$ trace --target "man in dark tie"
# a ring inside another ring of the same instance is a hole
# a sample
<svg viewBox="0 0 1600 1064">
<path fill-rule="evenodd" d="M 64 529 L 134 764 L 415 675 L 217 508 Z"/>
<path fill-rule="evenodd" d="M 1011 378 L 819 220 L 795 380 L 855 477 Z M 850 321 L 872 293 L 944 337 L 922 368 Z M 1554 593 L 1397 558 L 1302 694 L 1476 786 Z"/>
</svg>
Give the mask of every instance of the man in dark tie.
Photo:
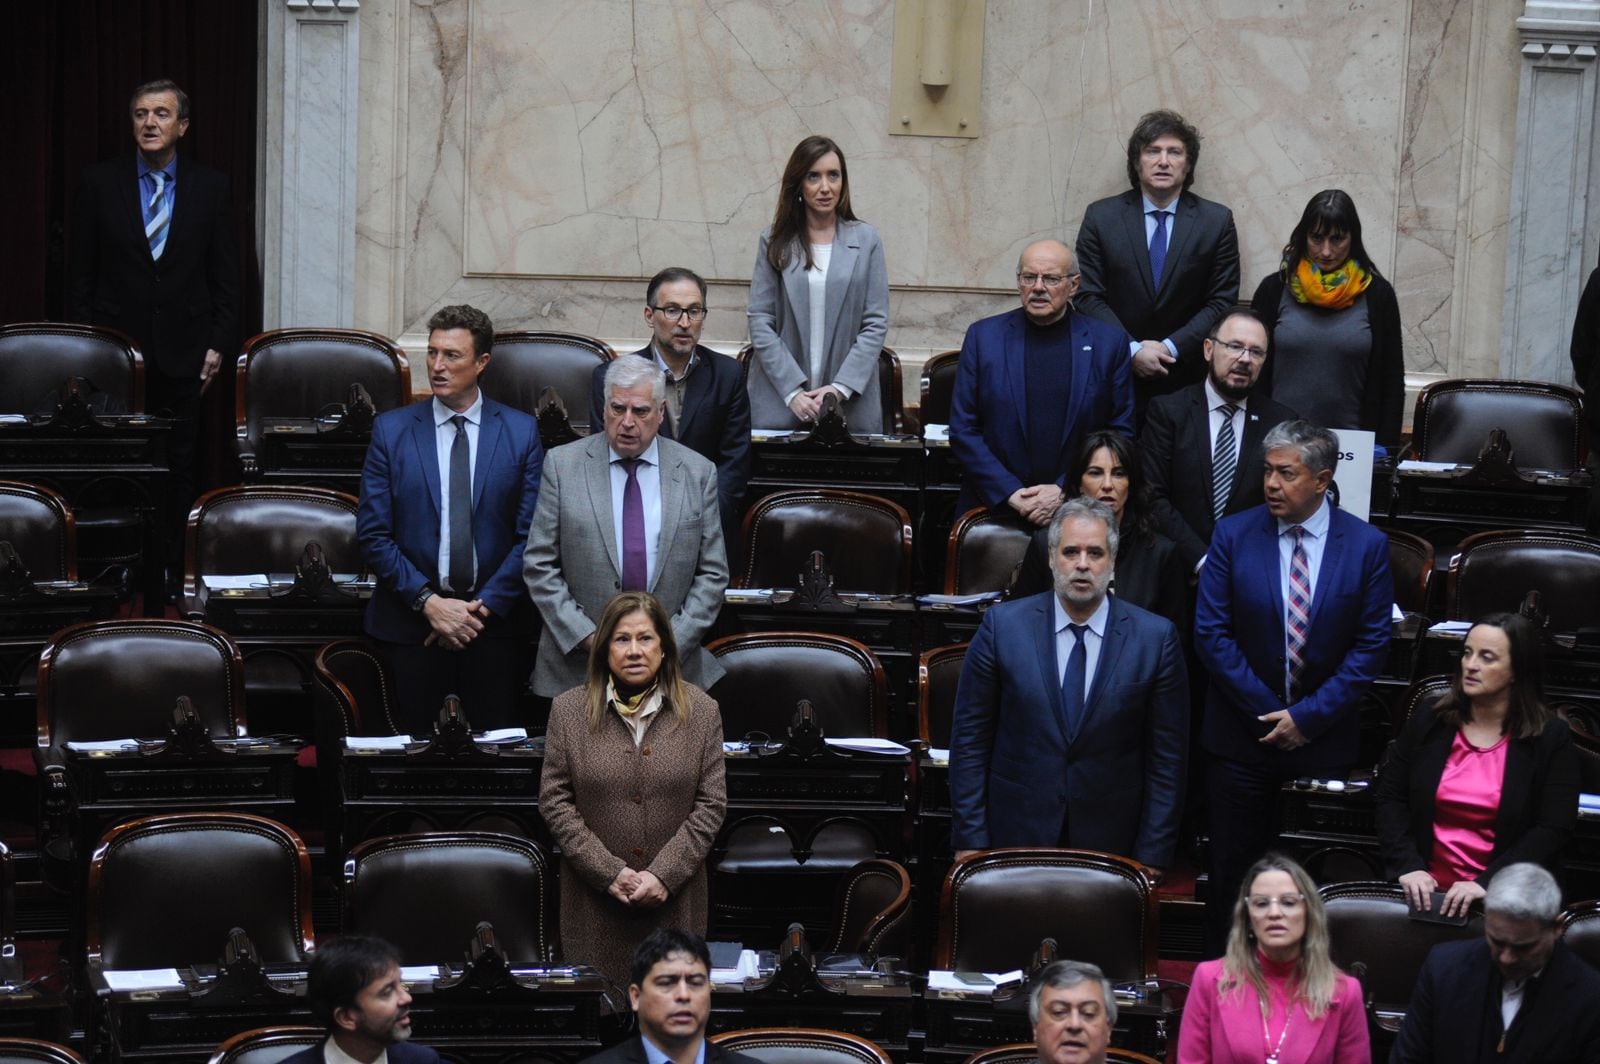
<svg viewBox="0 0 1600 1064">
<path fill-rule="evenodd" d="M 100 163 L 87 169 L 75 195 L 69 235 L 67 311 L 73 321 L 116 328 L 130 336 L 145 358 L 146 410 L 177 419 L 169 441 L 169 513 L 162 515 L 165 535 L 175 544 L 196 491 L 197 420 L 201 393 L 218 372 L 223 355 L 235 346 L 240 292 L 234 238 L 229 215 L 230 191 L 226 177 L 176 151 L 189 126 L 189 98 L 174 82 L 162 79 L 141 85 L 133 93 L 129 107 L 136 153 Z"/>
<path fill-rule="evenodd" d="M 1126 148 L 1130 191 L 1092 203 L 1085 212 L 1076 245 L 1083 286 L 1075 304 L 1084 313 L 1121 326 L 1134 339 L 1130 351 L 1140 423 L 1149 399 L 1199 381 L 1205 375 L 1200 343 L 1227 309 L 1238 302 L 1239 254 L 1233 215 L 1228 208 L 1190 193 L 1200 152 L 1200 134 L 1177 113 L 1160 109 L 1142 116 Z"/>
<path fill-rule="evenodd" d="M 707 314 L 707 285 L 699 275 L 683 267 L 667 267 L 649 281 L 644 316 L 652 331 L 651 343 L 633 354 L 654 361 L 666 376 L 666 412 L 660 432 L 666 438 L 676 440 L 712 461 L 717 467 L 718 493 L 726 543 L 732 548 L 738 541 L 745 492 L 753 470 L 750 405 L 742 368 L 736 360 L 698 344 Z M 595 367 L 591 383 L 590 426 L 598 427 L 604 424 L 606 363 Z"/>
<path fill-rule="evenodd" d="M 1151 496 L 1151 511 L 1162 533 L 1174 542 L 1187 571 L 1198 572 L 1217 519 L 1264 503 L 1261 474 L 1262 441 L 1269 430 L 1296 415 L 1289 409 L 1254 389 L 1269 354 L 1269 337 L 1264 324 L 1252 309 L 1240 306 L 1220 320 L 1202 346 L 1208 372 L 1205 380 L 1151 401 L 1139 443 Z"/>
<path fill-rule="evenodd" d="M 447 694 L 459 695 L 469 721 L 479 730 L 510 725 L 525 663 L 527 603 L 520 577 L 520 556 L 539 492 L 544 453 L 534 418 L 483 396 L 477 381 L 489 363 L 494 331 L 487 314 L 465 305 L 445 307 L 430 318 L 427 364 L 432 400 L 386 412 L 376 419 L 362 477 L 358 532 L 365 560 L 379 582 L 366 611 L 366 630 L 386 648 L 402 720 L 414 733 L 427 733 Z"/>
</svg>

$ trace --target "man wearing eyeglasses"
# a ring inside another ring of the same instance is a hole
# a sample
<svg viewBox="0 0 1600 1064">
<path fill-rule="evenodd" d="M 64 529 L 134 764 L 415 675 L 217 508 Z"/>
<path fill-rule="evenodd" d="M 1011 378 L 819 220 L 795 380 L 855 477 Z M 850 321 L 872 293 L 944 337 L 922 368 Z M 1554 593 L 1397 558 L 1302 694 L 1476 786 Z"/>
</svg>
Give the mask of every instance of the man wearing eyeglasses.
<svg viewBox="0 0 1600 1064">
<path fill-rule="evenodd" d="M 1072 250 L 1057 240 L 1039 240 L 1024 249 L 1017 265 L 1020 308 L 978 321 L 968 328 L 961 350 L 951 408 L 950 443 L 963 478 L 956 514 L 981 506 L 1014 511 L 1036 526 L 1044 526 L 1066 495 L 1065 478 L 1085 434 L 1103 428 L 1133 434 L 1133 398 L 1126 332 L 1073 311 L 1072 300 L 1080 281 Z"/>
<path fill-rule="evenodd" d="M 668 266 L 650 280 L 643 314 L 652 331 L 651 342 L 633 355 L 653 360 L 666 376 L 666 414 L 659 432 L 708 458 L 717 468 L 718 495 L 725 538 L 730 547 L 737 543 L 743 501 L 753 468 L 750 404 L 738 361 L 699 345 L 707 312 L 707 283 L 691 269 Z M 604 365 L 596 366 L 591 383 L 590 424 L 594 432 L 604 423 Z"/>
<path fill-rule="evenodd" d="M 1029 995 L 1029 1012 L 1039 1064 L 1104 1064 L 1118 1011 L 1112 985 L 1098 966 L 1087 963 L 1062 959 L 1049 965 L 1037 977 Z"/>
</svg>

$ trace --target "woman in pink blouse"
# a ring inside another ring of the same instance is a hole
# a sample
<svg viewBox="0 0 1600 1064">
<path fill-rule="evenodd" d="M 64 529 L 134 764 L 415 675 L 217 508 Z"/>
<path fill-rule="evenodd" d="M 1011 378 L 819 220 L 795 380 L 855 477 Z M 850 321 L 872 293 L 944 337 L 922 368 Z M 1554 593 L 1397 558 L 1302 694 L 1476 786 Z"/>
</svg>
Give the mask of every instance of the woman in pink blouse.
<svg viewBox="0 0 1600 1064">
<path fill-rule="evenodd" d="M 1379 840 L 1387 874 L 1403 886 L 1413 909 L 1430 909 L 1434 892 L 1444 892 L 1442 912 L 1457 916 L 1484 896 L 1487 883 L 1500 868 L 1521 861 L 1548 863 L 1554 859 L 1576 824 L 1579 783 L 1578 757 L 1567 725 L 1543 705 L 1538 635 L 1529 621 L 1514 614 L 1496 613 L 1484 617 L 1468 631 L 1450 691 L 1430 707 L 1414 710 L 1381 771 L 1375 793 Z"/>
<path fill-rule="evenodd" d="M 1178 1045 L 1179 1064 L 1369 1064 L 1370 1036 L 1358 981 L 1339 971 L 1330 960 L 1326 920 L 1320 896 L 1306 872 L 1293 859 L 1270 853 L 1255 864 L 1242 882 L 1224 957 L 1197 965 L 1184 1011 Z"/>
</svg>

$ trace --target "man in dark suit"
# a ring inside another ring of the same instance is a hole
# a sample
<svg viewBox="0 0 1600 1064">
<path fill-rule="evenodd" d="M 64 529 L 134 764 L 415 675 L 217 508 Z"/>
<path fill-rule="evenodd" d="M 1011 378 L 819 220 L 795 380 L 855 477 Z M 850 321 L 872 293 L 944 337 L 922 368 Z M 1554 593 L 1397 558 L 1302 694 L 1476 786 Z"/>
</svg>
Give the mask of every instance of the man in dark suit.
<svg viewBox="0 0 1600 1064">
<path fill-rule="evenodd" d="M 1359 701 L 1377 675 L 1389 647 L 1393 587 L 1385 533 L 1333 506 L 1326 496 L 1338 458 L 1338 438 L 1328 430 L 1297 420 L 1280 423 L 1263 438 L 1265 504 L 1223 519 L 1215 527 L 1200 578 L 1195 623 L 1196 654 L 1209 676 L 1200 743 L 1209 756 L 1206 787 L 1212 868 L 1208 921 L 1209 945 L 1217 956 L 1225 942 L 1234 898 L 1248 866 L 1270 848 L 1278 832 L 1278 796 L 1282 783 L 1300 776 L 1343 778 L 1358 757 Z"/>
<path fill-rule="evenodd" d="M 1560 888 L 1549 872 L 1534 863 L 1508 865 L 1491 880 L 1484 902 L 1484 938 L 1442 943 L 1432 949 L 1419 976 L 1398 1038 L 1389 1058 L 1391 1064 L 1600 1064 L 1600 974 L 1559 941 Z"/>
<path fill-rule="evenodd" d="M 1198 572 L 1217 519 L 1264 503 L 1261 470 L 1262 442 L 1269 429 L 1296 416 L 1290 409 L 1261 394 L 1253 394 L 1270 349 L 1267 330 L 1255 312 L 1242 306 L 1222 317 L 1202 346 L 1208 372 L 1204 381 L 1150 401 L 1140 442 L 1154 517 L 1161 532 L 1174 542 L 1187 572 Z"/>
<path fill-rule="evenodd" d="M 169 535 L 180 530 L 195 495 L 197 418 L 201 393 L 219 370 L 223 354 L 235 345 L 240 292 L 234 239 L 229 216 L 230 188 L 224 175 L 176 152 L 189 126 L 189 98 L 174 82 L 160 79 L 140 86 L 133 93 L 130 108 L 136 153 L 100 163 L 86 170 L 75 196 L 70 233 L 67 310 L 73 321 L 116 328 L 129 335 L 142 351 L 146 367 L 146 409 L 171 414 L 177 421 L 168 443 L 171 466 Z"/>
<path fill-rule="evenodd" d="M 1071 302 L 1080 278 L 1070 250 L 1057 240 L 1043 240 L 1027 246 L 1019 259 L 1017 276 L 1022 308 L 978 321 L 968 328 L 959 358 L 950 416 L 950 444 L 963 475 L 957 515 L 977 506 L 1008 507 L 1042 527 L 1063 499 L 1065 478 L 1086 433 L 1108 428 L 1131 436 L 1133 425 L 1133 397 L 1126 353 L 1130 339 L 1121 329 L 1073 312 Z"/>
<path fill-rule="evenodd" d="M 1138 417 L 1142 420 L 1148 399 L 1200 381 L 1205 374 L 1200 344 L 1223 313 L 1239 300 L 1239 252 L 1231 210 L 1191 193 L 1201 143 L 1197 131 L 1173 111 L 1159 110 L 1143 115 L 1129 140 L 1126 158 L 1130 191 L 1090 204 L 1078 233 L 1077 253 L 1083 281 L 1076 305 L 1085 313 L 1118 324 L 1134 338 L 1131 350 Z"/>
<path fill-rule="evenodd" d="M 427 732 L 446 695 L 460 695 L 467 718 L 480 729 L 509 725 L 522 676 L 528 604 L 520 577 L 521 555 L 537 500 L 544 454 L 534 418 L 485 397 L 477 382 L 489 362 L 494 327 L 485 313 L 467 305 L 442 308 L 430 320 L 427 365 L 433 400 L 389 411 L 376 418 L 363 472 L 357 530 L 364 556 L 378 583 L 366 612 L 366 631 L 385 646 L 403 719 L 414 732 Z"/>
<path fill-rule="evenodd" d="M 675 928 L 661 928 L 651 932 L 635 951 L 628 994 L 638 1022 L 638 1034 L 584 1061 L 589 1064 L 755 1064 L 751 1056 L 723 1050 L 704 1041 L 711 1008 L 710 953 L 703 937 Z"/>
<path fill-rule="evenodd" d="M 742 368 L 736 360 L 698 345 L 706 315 L 706 283 L 697 273 L 681 267 L 667 267 L 649 281 L 644 316 L 652 331 L 651 343 L 633 354 L 655 361 L 666 375 L 666 412 L 660 434 L 685 445 L 713 462 L 717 466 L 718 494 L 725 539 L 730 548 L 738 542 L 745 492 L 753 470 L 750 405 Z M 590 424 L 593 429 L 603 425 L 605 364 L 595 367 L 591 385 Z"/>
<path fill-rule="evenodd" d="M 1055 590 L 997 605 L 987 612 L 969 648 L 958 684 L 951 734 L 952 845 L 958 859 L 974 850 L 1011 846 L 1059 846 L 1108 851 L 1131 857 L 1158 873 L 1170 865 L 1177 837 L 1183 791 L 1189 715 L 1186 670 L 1173 623 L 1107 594 L 1119 539 L 1115 518 L 1107 504 L 1080 496 L 1064 502 L 1051 522 L 1050 550 Z"/>
<path fill-rule="evenodd" d="M 430 1048 L 408 1044 L 412 1026 L 408 1008 L 413 999 L 402 981 L 399 953 L 388 943 L 376 938 L 344 935 L 321 945 L 312 956 L 307 983 L 307 1002 L 314 1017 L 329 1033 L 326 1041 L 285 1058 L 285 1064 L 319 1064 L 354 1061 L 364 1064 L 434 1064 L 440 1060 L 438 1053 Z"/>
</svg>

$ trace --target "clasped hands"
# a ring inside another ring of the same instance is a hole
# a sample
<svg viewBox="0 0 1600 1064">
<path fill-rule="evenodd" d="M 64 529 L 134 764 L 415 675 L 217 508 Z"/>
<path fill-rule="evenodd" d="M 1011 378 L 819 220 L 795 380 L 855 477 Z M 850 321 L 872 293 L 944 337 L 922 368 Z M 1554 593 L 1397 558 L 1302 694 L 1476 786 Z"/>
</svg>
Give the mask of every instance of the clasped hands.
<svg viewBox="0 0 1600 1064">
<path fill-rule="evenodd" d="M 450 650 L 463 650 L 482 630 L 491 613 L 480 598 L 469 601 L 447 598 L 436 593 L 424 603 L 423 612 L 433 629 L 425 641 L 425 647 L 437 643 Z"/>
<path fill-rule="evenodd" d="M 795 417 L 802 422 L 815 422 L 820 415 L 824 397 L 830 393 L 836 396 L 843 403 L 844 397 L 833 385 L 825 385 L 818 388 L 798 393 L 789 401 L 788 405 Z"/>
<path fill-rule="evenodd" d="M 1046 525 L 1063 500 L 1063 492 L 1059 486 L 1052 484 L 1043 484 L 1020 488 L 1008 497 L 1007 505 L 1033 524 L 1039 526 Z"/>
<path fill-rule="evenodd" d="M 668 892 L 659 879 L 650 870 L 638 871 L 625 866 L 617 874 L 607 888 L 608 893 L 624 905 L 642 908 L 657 908 L 667 900 Z"/>
<path fill-rule="evenodd" d="M 1486 890 L 1474 880 L 1459 880 L 1446 891 L 1440 907 L 1440 915 L 1452 918 L 1465 916 L 1471 904 L 1484 898 Z M 1439 885 L 1431 874 L 1421 869 L 1399 876 L 1399 883 L 1403 889 L 1409 905 L 1414 911 L 1423 912 L 1431 911 L 1432 895 Z"/>
<path fill-rule="evenodd" d="M 1257 717 L 1258 721 L 1274 724 L 1272 730 L 1258 741 L 1285 751 L 1291 751 L 1307 745 L 1309 740 L 1300 730 L 1287 709 L 1268 713 Z"/>
</svg>

